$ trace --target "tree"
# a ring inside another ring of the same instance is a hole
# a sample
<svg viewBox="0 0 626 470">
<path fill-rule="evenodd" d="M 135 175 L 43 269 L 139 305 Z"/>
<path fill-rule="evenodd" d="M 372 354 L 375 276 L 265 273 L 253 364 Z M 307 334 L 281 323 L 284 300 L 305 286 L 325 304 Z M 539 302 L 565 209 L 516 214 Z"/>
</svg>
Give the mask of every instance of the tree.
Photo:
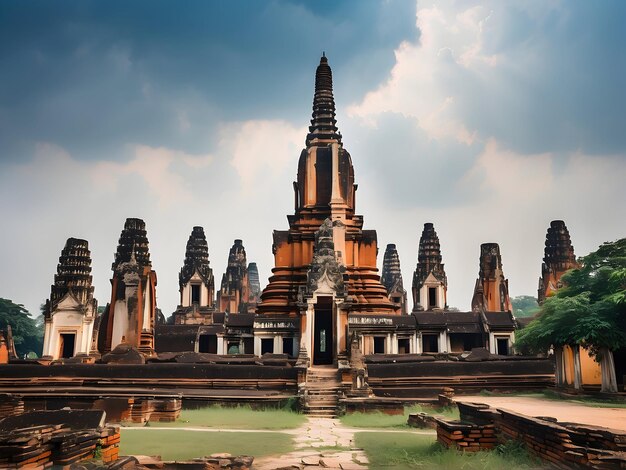
<svg viewBox="0 0 626 470">
<path fill-rule="evenodd" d="M 513 313 L 516 317 L 520 318 L 527 317 L 531 317 L 536 314 L 539 310 L 539 306 L 535 297 L 526 295 L 521 295 L 523 296 L 518 296 L 511 299 L 511 303 L 513 308 Z"/>
<path fill-rule="evenodd" d="M 43 336 L 41 331 L 37 326 L 35 321 L 23 305 L 13 303 L 11 300 L 0 298 L 0 329 L 6 329 L 7 325 L 11 326 L 16 351 L 19 357 L 23 357 L 30 352 L 34 352 L 39 356 L 42 351 Z"/>
<path fill-rule="evenodd" d="M 613 242 L 608 242 L 602 245 L 595 251 L 579 260 L 581 267 L 566 272 L 561 279 L 564 285 L 556 294 L 546 300 L 542 306 L 538 317 L 517 334 L 516 344 L 533 352 L 545 351 L 552 346 L 582 346 L 602 365 L 603 391 L 616 391 L 615 375 L 612 351 L 626 347 L 626 238 Z"/>
</svg>

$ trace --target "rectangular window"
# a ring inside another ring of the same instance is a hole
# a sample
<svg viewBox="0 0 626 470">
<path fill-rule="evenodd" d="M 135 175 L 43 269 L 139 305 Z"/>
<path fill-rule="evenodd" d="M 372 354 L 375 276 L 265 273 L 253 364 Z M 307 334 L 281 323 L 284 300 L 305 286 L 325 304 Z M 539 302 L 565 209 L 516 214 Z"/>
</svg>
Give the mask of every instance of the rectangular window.
<svg viewBox="0 0 626 470">
<path fill-rule="evenodd" d="M 231 355 L 235 355 L 240 354 L 240 343 L 238 342 L 228 342 L 227 347 L 227 354 Z"/>
<path fill-rule="evenodd" d="M 430 287 L 428 288 L 429 298 L 429 310 L 437 307 L 437 288 L 435 287 Z"/>
<path fill-rule="evenodd" d="M 408 338 L 399 338 L 398 341 L 398 354 L 409 354 L 410 352 L 410 339 Z"/>
<path fill-rule="evenodd" d="M 274 351 L 274 339 L 272 338 L 262 338 L 261 341 L 261 355 L 268 353 L 272 354 Z"/>
<path fill-rule="evenodd" d="M 385 337 L 374 337 L 374 354 L 385 354 Z"/>
<path fill-rule="evenodd" d="M 199 304 L 200 302 L 200 285 L 198 284 L 195 284 L 191 285 L 191 300 L 192 304 Z"/>
<path fill-rule="evenodd" d="M 438 340 L 439 334 L 422 334 L 422 351 L 426 353 L 427 352 L 439 352 L 438 344 Z"/>
<path fill-rule="evenodd" d="M 288 355 L 289 357 L 293 357 L 293 349 L 294 339 L 292 338 L 283 338 L 282 341 L 283 353 Z"/>
</svg>

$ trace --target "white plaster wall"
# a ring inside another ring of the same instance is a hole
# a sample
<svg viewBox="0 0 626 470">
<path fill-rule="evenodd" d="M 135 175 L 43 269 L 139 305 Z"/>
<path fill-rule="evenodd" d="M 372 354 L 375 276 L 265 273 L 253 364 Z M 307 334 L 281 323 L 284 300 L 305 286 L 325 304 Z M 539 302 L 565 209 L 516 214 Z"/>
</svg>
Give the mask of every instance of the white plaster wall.
<svg viewBox="0 0 626 470">
<path fill-rule="evenodd" d="M 152 295 L 150 283 L 147 280 L 144 285 L 143 294 L 143 314 L 142 331 L 149 331 L 151 328 L 151 314 L 150 316 L 152 301 Z"/>
<path fill-rule="evenodd" d="M 87 318 L 78 311 L 71 309 L 66 309 L 53 312 L 50 323 L 46 323 L 46 325 L 43 355 L 48 355 L 58 360 L 60 353 L 60 334 L 75 334 L 75 344 L 74 355 L 81 353 L 88 354 L 91 352 L 91 340 L 93 332 L 93 324 L 92 317 Z"/>
<path fill-rule="evenodd" d="M 113 329 L 112 334 L 111 349 L 113 349 L 122 342 L 122 337 L 125 336 L 128 329 L 128 314 L 127 305 L 125 300 L 117 300 L 114 305 L 113 314 Z"/>
<path fill-rule="evenodd" d="M 437 283 L 430 283 L 427 281 L 420 290 L 420 303 L 425 310 L 435 308 L 439 308 L 443 309 L 445 305 L 444 292 L 443 284 Z M 434 307 L 428 305 L 429 298 L 429 294 L 428 290 L 431 286 L 437 289 L 436 294 L 437 305 Z"/>
<path fill-rule="evenodd" d="M 188 307 L 192 305 L 191 298 L 192 292 L 191 284 L 200 284 L 200 301 L 199 306 L 208 306 L 212 303 L 212 299 L 209 299 L 209 289 L 206 284 L 204 284 L 200 276 L 197 271 L 196 271 L 188 283 L 187 282 L 183 288 L 183 291 L 181 295 L 181 305 L 184 307 Z"/>
</svg>

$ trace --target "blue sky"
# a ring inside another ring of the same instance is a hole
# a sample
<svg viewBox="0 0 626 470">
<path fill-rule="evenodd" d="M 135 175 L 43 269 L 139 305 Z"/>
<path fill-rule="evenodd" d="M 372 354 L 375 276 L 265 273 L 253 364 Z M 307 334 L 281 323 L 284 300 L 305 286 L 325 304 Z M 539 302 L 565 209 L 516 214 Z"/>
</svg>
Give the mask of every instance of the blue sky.
<svg viewBox="0 0 626 470">
<path fill-rule="evenodd" d="M 293 211 L 292 183 L 310 116 L 315 67 L 325 50 L 333 70 L 339 125 L 347 149 L 352 153 L 358 185 L 357 212 L 365 216 L 365 227 L 378 230 L 381 263 L 386 243 L 397 243 L 407 290 L 417 258 L 417 243 L 424 222 L 433 222 L 439 235 L 449 281 L 449 304 L 464 309 L 469 308 L 481 242 L 499 242 L 512 294 L 536 294 L 545 233 L 551 219 L 565 219 L 578 256 L 626 233 L 626 118 L 626 53 L 626 30 L 619 24 L 626 13 L 626 4 L 618 1 L 454 2 L 356 1 L 217 1 L 57 2 L 7 1 L 0 3 L 0 190 L 4 226 L 0 233 L 0 294 L 35 311 L 48 295 L 60 252 L 67 237 L 87 238 L 92 251 L 96 296 L 103 306 L 109 296 L 110 263 L 126 216 L 146 219 L 153 262 L 159 277 L 158 302 L 167 316 L 178 303 L 177 274 L 183 262 L 185 243 L 193 225 L 205 226 L 213 270 L 219 282 L 232 240 L 242 237 L 249 259 L 258 263 L 263 284 L 272 267 L 271 232 L 288 227 L 285 216 Z"/>
</svg>

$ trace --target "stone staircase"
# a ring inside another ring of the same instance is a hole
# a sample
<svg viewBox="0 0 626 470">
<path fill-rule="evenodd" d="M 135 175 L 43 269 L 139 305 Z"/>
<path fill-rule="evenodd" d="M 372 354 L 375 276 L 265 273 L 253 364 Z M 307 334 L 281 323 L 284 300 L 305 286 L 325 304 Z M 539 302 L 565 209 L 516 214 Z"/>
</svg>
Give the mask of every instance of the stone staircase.
<svg viewBox="0 0 626 470">
<path fill-rule="evenodd" d="M 337 417 L 341 384 L 338 370 L 331 368 L 309 368 L 307 372 L 307 380 L 304 389 L 304 402 L 303 411 L 307 414 L 313 417 L 333 418 Z"/>
</svg>

